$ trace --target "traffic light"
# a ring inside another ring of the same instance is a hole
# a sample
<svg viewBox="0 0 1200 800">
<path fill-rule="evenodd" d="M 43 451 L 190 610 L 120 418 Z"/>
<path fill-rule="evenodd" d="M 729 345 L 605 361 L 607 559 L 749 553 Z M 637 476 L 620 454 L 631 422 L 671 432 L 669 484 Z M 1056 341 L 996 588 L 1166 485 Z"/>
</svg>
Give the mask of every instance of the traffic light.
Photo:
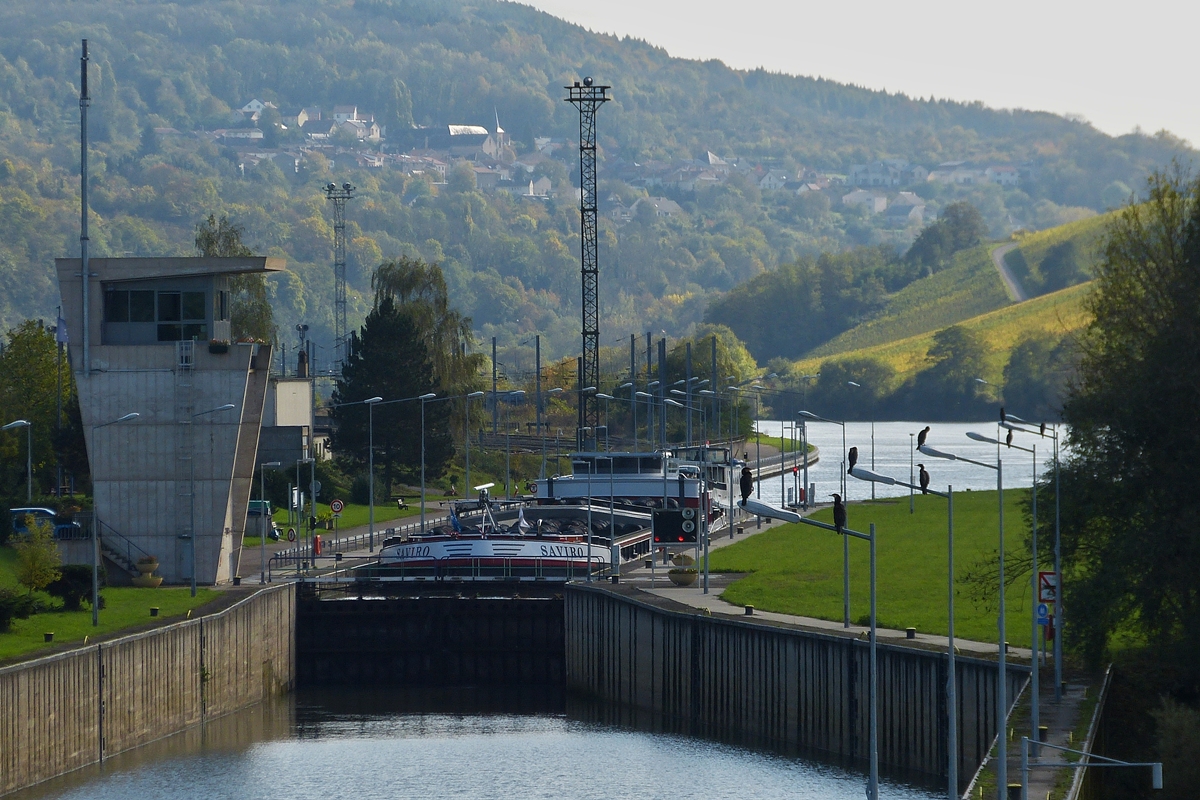
<svg viewBox="0 0 1200 800">
<path fill-rule="evenodd" d="M 652 516 L 654 544 L 664 545 L 693 544 L 698 543 L 699 527 L 699 518 L 696 508 L 684 508 L 682 509 L 654 510 Z"/>
</svg>

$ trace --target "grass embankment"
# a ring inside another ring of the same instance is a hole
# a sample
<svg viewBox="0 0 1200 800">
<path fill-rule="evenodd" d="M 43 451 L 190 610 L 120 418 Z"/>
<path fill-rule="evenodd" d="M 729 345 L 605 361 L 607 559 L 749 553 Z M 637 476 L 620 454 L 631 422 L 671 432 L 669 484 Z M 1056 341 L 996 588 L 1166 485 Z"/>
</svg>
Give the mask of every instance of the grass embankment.
<svg viewBox="0 0 1200 800">
<path fill-rule="evenodd" d="M 1099 248 L 1106 225 L 1110 223 L 1117 212 L 1110 212 L 1069 223 L 1042 231 L 1023 235 L 1017 239 L 1018 245 L 1005 256 L 1005 263 L 1023 285 L 1027 292 L 1035 295 L 1043 277 L 1040 268 L 1049 251 L 1058 245 L 1071 241 L 1076 245 L 1080 254 L 1090 266 L 1100 257 Z"/>
<path fill-rule="evenodd" d="M 877 526 L 878 619 L 881 626 L 899 629 L 911 626 L 924 633 L 945 634 L 947 627 L 947 504 L 942 498 L 917 495 L 914 515 L 909 514 L 907 498 L 849 506 L 849 526 L 865 532 L 873 521 Z M 737 605 L 752 605 L 759 609 L 833 620 L 842 620 L 842 544 L 839 536 L 798 523 L 752 536 L 736 544 L 713 551 L 710 566 L 713 571 L 750 573 L 726 589 L 722 598 Z M 984 641 L 997 641 L 996 613 L 971 603 L 960 582 L 984 556 L 996 550 L 998 533 L 996 492 L 964 492 L 955 494 L 956 637 Z M 851 621 L 864 620 L 869 611 L 869 553 L 866 541 L 850 542 Z M 1015 646 L 1029 646 L 1030 584 L 1027 575 L 1006 591 L 1008 639 Z M 1005 537 L 1010 554 L 1019 551 L 1025 524 L 1020 508 L 1023 492 L 1005 492 Z M 816 520 L 833 522 L 830 508 L 816 513 Z"/>
<path fill-rule="evenodd" d="M 150 623 L 149 609 L 153 606 L 160 608 L 159 619 L 182 618 L 191 609 L 195 609 L 218 597 L 220 593 L 211 589 L 198 589 L 196 598 L 192 598 L 187 587 L 148 589 L 129 587 L 111 587 L 101 590 L 106 605 L 99 612 L 99 626 L 93 627 L 90 605 L 77 612 L 54 611 L 36 614 L 26 619 L 13 621 L 9 632 L 0 634 L 0 662 L 64 643 L 82 643 L 85 636 L 94 637 Z M 16 551 L 4 545 L 0 550 L 0 586 L 22 589 L 17 582 L 15 573 Z M 34 595 L 50 605 L 60 605 L 60 601 L 40 591 Z M 52 644 L 44 643 L 44 632 L 52 632 L 56 635 Z"/>
<path fill-rule="evenodd" d="M 804 360 L 859 351 L 914 336 L 935 331 L 1009 305 L 1010 301 L 1003 283 L 991 259 L 990 251 L 995 246 L 985 245 L 957 254 L 952 266 L 933 275 L 913 282 L 890 297 L 884 309 L 879 315 L 852 328 L 812 351 Z"/>
<path fill-rule="evenodd" d="M 746 450 L 757 441 L 763 445 L 772 447 L 779 451 L 790 453 L 801 451 L 801 444 L 798 440 L 794 441 L 789 437 L 779 437 L 756 433 L 748 437 L 746 441 L 746 446 L 740 449 Z M 809 453 L 816 448 L 810 443 L 808 446 Z"/>
<path fill-rule="evenodd" d="M 420 515 L 420 499 L 418 494 L 415 498 L 403 495 L 410 508 L 403 510 L 398 509 L 395 499 L 383 502 L 377 502 L 375 506 L 375 522 L 377 526 L 391 521 Z M 351 504 L 347 503 L 338 520 L 338 530 L 343 531 L 368 525 L 369 521 L 369 507 L 365 504 Z M 440 511 L 439 502 L 449 499 L 458 499 L 426 491 L 426 506 L 427 514 Z M 288 524 L 288 513 L 286 509 L 277 509 L 272 515 L 275 522 L 286 531 Z M 260 544 L 260 537 L 247 535 L 243 541 L 243 547 L 254 547 Z M 318 502 L 318 516 L 331 514 L 328 504 Z M 257 523 L 253 519 L 248 527 L 253 528 Z"/>
<path fill-rule="evenodd" d="M 1089 282 L 987 313 L 963 322 L 963 326 L 979 333 L 986 348 L 984 378 L 994 382 L 1002 382 L 1002 374 L 1013 346 L 1025 335 L 1041 332 L 1054 336 L 1064 336 L 1080 330 L 1088 324 L 1090 317 L 1083 304 L 1091 286 Z M 896 386 L 927 367 L 927 353 L 933 342 L 934 331 L 916 336 L 839 355 L 837 358 L 871 358 L 889 365 L 896 371 Z M 793 369 L 803 374 L 819 371 L 823 358 L 809 358 L 796 363 Z"/>
</svg>

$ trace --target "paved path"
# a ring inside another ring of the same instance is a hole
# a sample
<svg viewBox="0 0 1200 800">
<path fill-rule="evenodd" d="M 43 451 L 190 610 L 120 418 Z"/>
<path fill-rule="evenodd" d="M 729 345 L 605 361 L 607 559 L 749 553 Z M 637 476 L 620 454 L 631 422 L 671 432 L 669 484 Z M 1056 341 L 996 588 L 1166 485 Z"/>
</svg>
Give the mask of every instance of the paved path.
<svg viewBox="0 0 1200 800">
<path fill-rule="evenodd" d="M 1017 243 L 1009 243 L 995 248 L 991 253 L 993 262 L 1007 288 L 1010 297 L 1017 302 L 1023 302 L 1029 299 L 1018 281 L 1005 262 L 1006 255 L 1018 246 Z"/>
<path fill-rule="evenodd" d="M 1069 741 L 1070 734 L 1078 726 L 1083 702 L 1088 691 L 1098 691 L 1099 687 L 1089 687 L 1085 684 L 1067 682 L 1067 689 L 1059 703 L 1054 702 L 1053 679 L 1053 667 L 1043 670 L 1042 690 L 1040 694 L 1040 724 L 1047 727 L 1047 743 L 1081 750 L 1082 741 Z M 1062 768 L 1036 768 L 1035 764 L 1062 764 L 1068 762 L 1063 752 L 1046 748 L 1042 750 L 1040 759 L 1031 758 L 1028 791 L 1028 800 L 1043 800 L 1050 797 L 1063 797 L 1066 793 L 1050 794 L 1064 773 Z M 1016 730 L 1013 743 L 1008 752 L 1008 772 L 1010 784 L 1019 783 L 1021 778 L 1020 767 L 1020 736 L 1032 736 L 1027 724 L 1025 730 Z M 1074 777 L 1073 770 L 1065 770 L 1068 776 L 1067 786 Z M 1044 680 L 1048 671 L 1050 680 Z"/>
</svg>

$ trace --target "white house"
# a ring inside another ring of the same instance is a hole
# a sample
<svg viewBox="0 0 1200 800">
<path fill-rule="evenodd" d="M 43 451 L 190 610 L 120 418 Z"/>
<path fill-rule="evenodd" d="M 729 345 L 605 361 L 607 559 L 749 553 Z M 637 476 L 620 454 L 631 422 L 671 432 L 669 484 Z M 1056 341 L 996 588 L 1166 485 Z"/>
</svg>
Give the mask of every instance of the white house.
<svg viewBox="0 0 1200 800">
<path fill-rule="evenodd" d="M 758 184 L 761 189 L 772 190 L 783 189 L 788 181 L 788 175 L 785 171 L 772 169 L 767 171 L 767 173 L 759 180 Z"/>
<path fill-rule="evenodd" d="M 1016 167 L 1008 166 L 990 166 L 984 170 L 984 175 L 987 180 L 992 183 L 1004 186 L 1017 186 L 1019 182 L 1019 172 Z"/>
<path fill-rule="evenodd" d="M 887 206 L 887 202 L 886 197 L 867 190 L 858 189 L 847 194 L 842 197 L 842 202 L 844 206 L 864 206 L 872 214 L 880 213 L 886 210 Z"/>
</svg>

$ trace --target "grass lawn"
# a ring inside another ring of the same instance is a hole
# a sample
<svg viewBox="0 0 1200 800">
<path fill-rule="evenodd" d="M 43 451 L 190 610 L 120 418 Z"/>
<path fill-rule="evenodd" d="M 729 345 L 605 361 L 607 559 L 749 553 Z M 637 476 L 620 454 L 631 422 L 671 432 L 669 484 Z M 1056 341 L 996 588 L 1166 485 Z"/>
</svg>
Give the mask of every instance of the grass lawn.
<svg viewBox="0 0 1200 800">
<path fill-rule="evenodd" d="M 799 452 L 801 449 L 801 443 L 797 435 L 797 440 L 793 442 L 791 436 L 785 437 L 774 436 L 758 433 L 748 437 L 746 446 L 741 449 L 746 450 L 757 441 L 764 445 L 769 445 L 783 452 Z M 809 442 L 808 449 L 810 452 L 816 448 Z"/>
<path fill-rule="evenodd" d="M 393 520 L 419 516 L 420 512 L 419 495 L 416 499 L 404 496 L 409 508 L 403 511 L 398 509 L 394 500 L 375 504 L 375 522 L 377 526 Z M 338 521 L 338 529 L 342 531 L 368 525 L 369 519 L 368 506 L 347 503 Z M 441 513 L 444 509 L 437 504 L 442 500 L 457 499 L 426 491 L 426 508 L 427 516 Z M 288 512 L 284 509 L 275 511 L 272 518 L 286 533 Z M 243 542 L 243 547 L 255 547 L 260 545 L 260 537 L 247 535 Z M 318 513 L 328 513 L 330 507 L 326 504 L 318 503 Z M 317 531 L 323 535 L 326 531 Z"/>
<path fill-rule="evenodd" d="M 129 587 L 112 587 L 101 590 L 107 606 L 100 610 L 98 627 L 92 626 L 90 605 L 77 612 L 51 612 L 36 614 L 25 620 L 14 620 L 9 632 L 0 634 L 0 661 L 27 654 L 40 649 L 64 643 L 82 642 L 84 637 L 110 633 L 150 622 L 149 607 L 160 607 L 160 618 L 184 617 L 189 609 L 194 609 L 216 598 L 220 593 L 215 590 L 200 588 L 195 598 L 191 598 L 189 588 L 170 588 L 148 589 Z M 0 547 L 0 586 L 20 588 L 15 577 L 16 553 L 11 547 Z M 55 632 L 55 641 L 51 646 L 43 642 L 45 632 Z M 55 604 L 60 602 L 43 593 L 37 593 L 42 599 Z"/>
<path fill-rule="evenodd" d="M 851 504 L 848 509 L 849 523 L 855 530 L 868 531 L 871 521 L 877 525 L 878 618 L 881 626 L 900 629 L 912 626 L 925 633 L 945 634 L 947 626 L 947 529 L 946 502 L 941 498 L 917 495 L 914 515 L 909 515 L 907 498 L 870 504 Z M 713 571 L 750 573 L 727 588 L 722 597 L 733 604 L 753 605 L 759 609 L 836 620 L 842 619 L 842 543 L 838 535 L 798 523 L 760 534 L 712 552 L 710 566 Z M 996 550 L 998 531 L 996 492 L 955 493 L 955 572 L 957 581 L 975 566 L 978 559 Z M 956 637 L 992 642 L 997 638 L 996 613 L 974 605 L 960 584 L 956 592 Z M 866 541 L 850 540 L 851 620 L 865 619 L 869 611 L 869 553 Z M 1031 606 L 1027 575 L 1007 591 L 1008 640 L 1015 646 L 1028 646 Z M 1015 555 L 1024 540 L 1024 520 L 1019 507 L 1023 493 L 1013 490 L 1005 493 L 1005 524 L 1007 553 Z M 831 508 L 815 514 L 817 521 L 832 522 Z"/>
</svg>

